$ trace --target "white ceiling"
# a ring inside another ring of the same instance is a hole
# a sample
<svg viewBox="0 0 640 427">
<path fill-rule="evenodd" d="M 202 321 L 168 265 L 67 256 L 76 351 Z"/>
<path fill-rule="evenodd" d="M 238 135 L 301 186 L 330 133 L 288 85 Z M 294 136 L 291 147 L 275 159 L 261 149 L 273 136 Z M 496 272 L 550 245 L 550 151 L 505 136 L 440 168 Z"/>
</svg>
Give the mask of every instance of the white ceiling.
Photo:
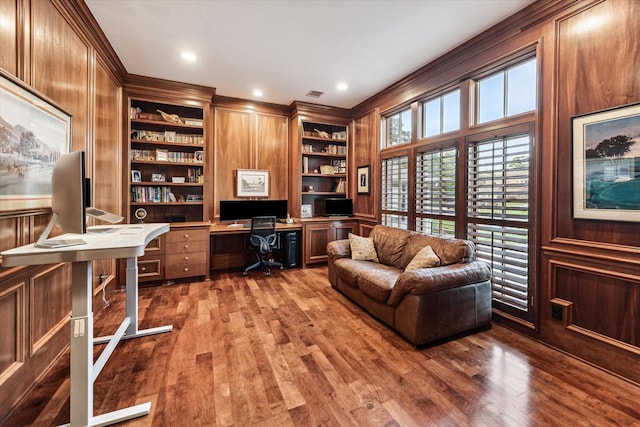
<svg viewBox="0 0 640 427">
<path fill-rule="evenodd" d="M 218 95 L 289 105 L 294 99 L 345 108 L 351 108 L 400 79 L 530 4 L 533 0 L 191 0 L 85 0 L 87 4 L 129 73 L 213 87 Z M 196 62 L 188 63 L 180 59 L 181 50 L 192 50 L 197 56 Z M 325 92 L 319 99 L 305 96 L 310 89 Z M 336 84 L 343 80 L 350 87 L 345 91 L 337 91 Z M 251 94 L 256 87 L 265 93 L 261 99 Z"/>
</svg>

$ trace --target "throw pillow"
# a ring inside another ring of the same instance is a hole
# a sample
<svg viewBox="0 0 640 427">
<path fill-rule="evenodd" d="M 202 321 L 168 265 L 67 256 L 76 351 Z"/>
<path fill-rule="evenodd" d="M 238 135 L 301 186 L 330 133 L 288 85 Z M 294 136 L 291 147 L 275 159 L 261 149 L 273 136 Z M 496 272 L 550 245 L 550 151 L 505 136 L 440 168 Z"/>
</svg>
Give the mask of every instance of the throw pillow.
<svg viewBox="0 0 640 427">
<path fill-rule="evenodd" d="M 348 236 L 350 243 L 351 255 L 352 259 L 356 260 L 360 260 L 371 261 L 378 263 L 379 261 L 373 240 L 372 238 L 364 237 L 356 235 L 349 233 Z"/>
<path fill-rule="evenodd" d="M 425 246 L 416 254 L 410 263 L 406 266 L 405 271 L 415 270 L 421 268 L 429 268 L 441 265 L 440 264 L 440 260 L 434 252 L 430 246 Z"/>
</svg>

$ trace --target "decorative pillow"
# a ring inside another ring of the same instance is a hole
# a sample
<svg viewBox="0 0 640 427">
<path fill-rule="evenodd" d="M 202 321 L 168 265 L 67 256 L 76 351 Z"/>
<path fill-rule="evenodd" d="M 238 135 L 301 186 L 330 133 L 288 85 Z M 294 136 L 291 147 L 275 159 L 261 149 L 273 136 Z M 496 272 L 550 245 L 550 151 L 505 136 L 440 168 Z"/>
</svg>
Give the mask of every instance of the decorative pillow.
<svg viewBox="0 0 640 427">
<path fill-rule="evenodd" d="M 352 259 L 357 260 L 361 260 L 372 261 L 378 263 L 379 261 L 375 247 L 372 238 L 367 237 L 363 237 L 349 233 L 348 236 L 350 243 L 351 254 Z"/>
<path fill-rule="evenodd" d="M 406 266 L 405 271 L 415 270 L 421 268 L 429 268 L 441 265 L 440 264 L 440 260 L 434 252 L 430 246 L 425 246 L 416 254 L 410 263 Z"/>
</svg>

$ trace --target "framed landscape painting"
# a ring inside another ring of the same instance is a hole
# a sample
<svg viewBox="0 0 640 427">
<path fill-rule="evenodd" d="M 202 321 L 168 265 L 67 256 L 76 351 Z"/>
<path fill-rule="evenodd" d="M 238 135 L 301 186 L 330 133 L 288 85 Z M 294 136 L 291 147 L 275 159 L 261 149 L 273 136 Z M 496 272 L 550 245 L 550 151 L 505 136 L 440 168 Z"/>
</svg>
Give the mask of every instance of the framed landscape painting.
<svg viewBox="0 0 640 427">
<path fill-rule="evenodd" d="M 249 170 L 237 169 L 237 197 L 268 197 L 269 193 L 269 171 L 265 170 Z"/>
<path fill-rule="evenodd" d="M 53 167 L 60 155 L 69 152 L 71 144 L 71 116 L 9 76 L 0 73 L 0 211 L 17 211 L 51 206 L 51 178 Z"/>
<path fill-rule="evenodd" d="M 573 217 L 579 219 L 590 219 L 640 222 L 640 103 L 573 117 L 572 121 L 573 159 Z"/>
</svg>

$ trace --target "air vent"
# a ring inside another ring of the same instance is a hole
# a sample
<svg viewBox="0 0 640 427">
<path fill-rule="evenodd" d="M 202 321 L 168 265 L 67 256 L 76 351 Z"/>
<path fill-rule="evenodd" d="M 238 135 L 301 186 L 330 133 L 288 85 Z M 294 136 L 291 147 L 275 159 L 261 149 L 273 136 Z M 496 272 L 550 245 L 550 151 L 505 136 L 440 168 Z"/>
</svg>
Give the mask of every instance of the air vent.
<svg viewBox="0 0 640 427">
<path fill-rule="evenodd" d="M 314 90 L 310 90 L 306 95 L 308 97 L 318 98 L 324 94 L 324 92 Z"/>
</svg>

